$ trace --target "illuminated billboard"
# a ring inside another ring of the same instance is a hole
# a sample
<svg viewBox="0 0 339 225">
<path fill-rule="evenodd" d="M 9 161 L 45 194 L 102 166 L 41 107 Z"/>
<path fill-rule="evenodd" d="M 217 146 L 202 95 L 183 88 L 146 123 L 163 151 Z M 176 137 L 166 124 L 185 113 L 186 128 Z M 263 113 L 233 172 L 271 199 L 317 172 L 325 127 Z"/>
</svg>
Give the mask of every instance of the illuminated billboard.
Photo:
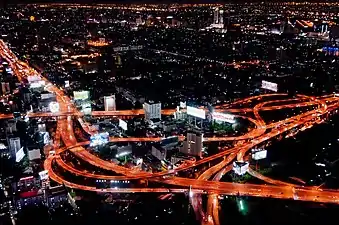
<svg viewBox="0 0 339 225">
<path fill-rule="evenodd" d="M 28 151 L 28 156 L 29 160 L 34 160 L 39 159 L 41 158 L 40 149 L 35 149 Z"/>
<path fill-rule="evenodd" d="M 252 159 L 256 160 L 265 159 L 267 156 L 267 150 L 263 149 L 253 149 L 252 152 Z"/>
<path fill-rule="evenodd" d="M 205 119 L 206 117 L 205 110 L 196 108 L 195 107 L 187 106 L 187 114 L 198 118 Z"/>
<path fill-rule="evenodd" d="M 16 162 L 19 162 L 24 158 L 25 154 L 22 146 L 18 152 L 16 152 Z"/>
<path fill-rule="evenodd" d="M 213 120 L 225 122 L 231 123 L 235 123 L 236 122 L 234 118 L 234 115 L 221 113 L 217 112 L 213 112 L 212 114 Z"/>
<path fill-rule="evenodd" d="M 43 93 L 42 95 L 41 93 L 41 98 L 42 100 L 52 98 L 54 98 L 56 96 L 52 93 Z"/>
<path fill-rule="evenodd" d="M 90 137 L 90 146 L 94 146 L 103 145 L 109 142 L 109 135 L 106 131 L 105 133 L 101 133 L 95 134 Z"/>
<path fill-rule="evenodd" d="M 278 88 L 276 83 L 274 83 L 266 81 L 264 81 L 263 79 L 261 88 L 277 92 Z"/>
<path fill-rule="evenodd" d="M 233 171 L 238 175 L 243 175 L 247 172 L 249 167 L 249 163 L 247 162 L 243 162 L 235 161 L 237 162 L 233 162 Z"/>
<path fill-rule="evenodd" d="M 59 112 L 60 106 L 59 108 L 59 103 L 55 102 L 50 102 L 49 105 L 49 110 L 53 113 Z"/>
<path fill-rule="evenodd" d="M 29 83 L 40 81 L 41 79 L 39 76 L 35 75 L 31 76 L 27 76 L 27 79 Z"/>
<path fill-rule="evenodd" d="M 120 127 L 124 130 L 126 131 L 127 129 L 127 122 L 126 122 L 123 120 L 119 119 L 119 127 Z"/>
<path fill-rule="evenodd" d="M 45 85 L 45 82 L 43 81 L 39 81 L 35 82 L 31 82 L 30 84 L 30 88 L 39 88 Z"/>
<path fill-rule="evenodd" d="M 39 176 L 40 180 L 45 180 L 49 178 L 48 174 L 48 170 L 44 170 L 44 171 L 39 172 Z"/>
<path fill-rule="evenodd" d="M 89 99 L 89 91 L 75 91 L 73 92 L 74 100 L 84 100 Z"/>
</svg>

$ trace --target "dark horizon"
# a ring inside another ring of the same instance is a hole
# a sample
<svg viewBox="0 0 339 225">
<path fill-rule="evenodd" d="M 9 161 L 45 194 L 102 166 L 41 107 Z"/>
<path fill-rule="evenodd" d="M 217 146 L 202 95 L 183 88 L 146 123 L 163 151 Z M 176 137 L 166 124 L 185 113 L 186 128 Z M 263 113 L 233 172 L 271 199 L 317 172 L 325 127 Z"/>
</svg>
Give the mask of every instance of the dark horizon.
<svg viewBox="0 0 339 225">
<path fill-rule="evenodd" d="M 201 1 L 197 2 L 192 0 L 176 1 L 170 1 L 166 0 L 160 1 L 149 0 L 145 1 L 121 0 L 113 0 L 115 1 L 105 0 L 95 1 L 95 2 L 87 0 L 78 0 L 74 1 L 68 0 L 29 0 L 31 1 L 16 0 L 12 1 L 8 0 L 1 1 L 3 5 L 24 4 L 63 4 L 61 3 L 70 4 L 89 4 L 93 5 L 98 4 L 215 4 L 238 3 L 262 3 L 260 2 L 269 3 L 290 2 L 294 2 L 296 1 L 288 0 L 285 1 L 281 0 L 273 0 L 275 1 L 266 0 L 262 1 L 258 0 L 227 0 L 219 1 L 209 0 Z M 313 3 L 334 3 L 338 1 L 332 0 L 321 1 L 315 0 L 310 0 L 308 1 L 301 1 L 298 3 L 304 3 L 308 2 Z"/>
</svg>

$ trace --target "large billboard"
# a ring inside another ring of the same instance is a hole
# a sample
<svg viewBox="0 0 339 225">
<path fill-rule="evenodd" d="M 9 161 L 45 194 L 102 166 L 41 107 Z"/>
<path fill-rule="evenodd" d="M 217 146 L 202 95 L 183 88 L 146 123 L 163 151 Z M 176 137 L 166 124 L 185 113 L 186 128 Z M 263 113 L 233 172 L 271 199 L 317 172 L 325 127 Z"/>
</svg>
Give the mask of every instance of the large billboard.
<svg viewBox="0 0 339 225">
<path fill-rule="evenodd" d="M 109 142 L 109 135 L 106 131 L 105 133 L 101 133 L 95 134 L 90 137 L 90 146 L 94 146 L 103 145 Z"/>
<path fill-rule="evenodd" d="M 276 83 L 274 83 L 262 80 L 262 84 L 261 88 L 277 92 L 278 88 Z"/>
<path fill-rule="evenodd" d="M 22 146 L 18 152 L 16 152 L 16 162 L 19 162 L 24 158 L 25 154 Z"/>
<path fill-rule="evenodd" d="M 253 149 L 252 152 L 252 159 L 256 160 L 265 159 L 267 156 L 267 150 L 263 149 Z"/>
<path fill-rule="evenodd" d="M 67 81 L 66 79 L 64 87 L 66 88 L 70 87 L 70 83 L 68 79 Z"/>
<path fill-rule="evenodd" d="M 123 120 L 119 119 L 119 128 L 120 126 L 123 130 L 127 131 L 127 122 L 126 122 Z"/>
<path fill-rule="evenodd" d="M 41 100 L 52 98 L 53 98 L 56 96 L 52 93 L 44 93 L 42 94 L 41 95 Z"/>
<path fill-rule="evenodd" d="M 180 102 L 180 108 L 186 108 L 186 102 Z"/>
<path fill-rule="evenodd" d="M 42 80 L 40 81 L 31 82 L 30 84 L 30 88 L 39 88 L 45 85 L 45 81 Z"/>
<path fill-rule="evenodd" d="M 45 180 L 49 178 L 48 173 L 48 171 L 46 170 L 39 172 L 39 176 L 40 180 Z"/>
<path fill-rule="evenodd" d="M 219 112 L 213 112 L 212 114 L 213 120 L 225 122 L 231 123 L 235 123 L 236 122 L 234 118 L 234 115 L 221 113 Z"/>
<path fill-rule="evenodd" d="M 28 152 L 28 156 L 29 160 L 41 159 L 39 158 L 41 158 L 40 149 L 32 149 L 34 150 L 29 150 Z"/>
<path fill-rule="evenodd" d="M 73 92 L 74 100 L 84 100 L 89 99 L 89 91 L 75 91 Z"/>
<path fill-rule="evenodd" d="M 189 106 L 187 106 L 187 114 L 189 115 L 203 119 L 207 118 L 206 117 L 205 110 Z"/>
<path fill-rule="evenodd" d="M 35 75 L 31 76 L 27 76 L 27 79 L 29 83 L 40 81 L 41 79 L 39 76 Z"/>
</svg>

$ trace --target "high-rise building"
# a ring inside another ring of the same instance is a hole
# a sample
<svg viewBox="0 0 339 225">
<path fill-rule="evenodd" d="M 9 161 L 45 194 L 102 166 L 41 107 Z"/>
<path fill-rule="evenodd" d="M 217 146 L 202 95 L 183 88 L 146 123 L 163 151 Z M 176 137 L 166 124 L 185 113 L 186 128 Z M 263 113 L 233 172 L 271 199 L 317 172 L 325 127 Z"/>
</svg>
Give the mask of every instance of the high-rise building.
<svg viewBox="0 0 339 225">
<path fill-rule="evenodd" d="M 14 138 L 9 138 L 9 145 L 11 156 L 15 158 L 16 157 L 16 153 L 20 150 L 21 146 L 20 139 L 19 137 L 12 137 Z"/>
<path fill-rule="evenodd" d="M 213 22 L 214 24 L 218 24 L 219 22 L 219 8 L 215 8 L 214 11 L 213 17 L 214 16 Z"/>
<path fill-rule="evenodd" d="M 327 33 L 328 31 L 328 24 L 322 24 L 321 27 L 321 34 Z"/>
<path fill-rule="evenodd" d="M 111 95 L 113 96 L 106 96 L 104 97 L 104 101 L 105 111 L 115 111 L 116 109 L 116 104 L 115 95 Z"/>
<path fill-rule="evenodd" d="M 186 140 L 185 140 L 182 148 L 180 148 L 180 152 L 184 153 L 185 154 L 197 156 L 201 157 L 202 151 L 202 142 L 203 138 L 202 134 L 194 133 L 187 133 L 187 137 Z"/>
<path fill-rule="evenodd" d="M 6 83 L 4 82 L 2 82 L 1 85 L 2 94 L 6 94 Z"/>
<path fill-rule="evenodd" d="M 10 91 L 10 85 L 7 81 L 7 83 L 5 83 L 5 88 L 7 93 L 11 92 Z"/>
<path fill-rule="evenodd" d="M 136 25 L 142 25 L 142 19 L 140 15 L 136 20 Z"/>
<path fill-rule="evenodd" d="M 222 10 L 220 10 L 219 13 L 219 24 L 224 24 L 224 17 L 223 19 L 224 15 L 223 16 L 224 11 Z"/>
<path fill-rule="evenodd" d="M 8 122 L 7 120 L 6 128 L 6 132 L 10 134 L 14 134 L 12 133 L 17 131 L 16 123 L 18 122 L 15 120 L 9 120 Z"/>
<path fill-rule="evenodd" d="M 167 151 L 164 149 L 160 147 L 156 147 L 152 146 L 152 148 L 151 152 L 153 156 L 160 160 L 160 161 L 165 159 L 167 154 Z"/>
<path fill-rule="evenodd" d="M 145 118 L 146 120 L 155 119 L 161 119 L 161 103 L 156 103 L 152 104 L 148 103 L 144 103 L 144 105 L 143 107 L 145 111 Z"/>
</svg>

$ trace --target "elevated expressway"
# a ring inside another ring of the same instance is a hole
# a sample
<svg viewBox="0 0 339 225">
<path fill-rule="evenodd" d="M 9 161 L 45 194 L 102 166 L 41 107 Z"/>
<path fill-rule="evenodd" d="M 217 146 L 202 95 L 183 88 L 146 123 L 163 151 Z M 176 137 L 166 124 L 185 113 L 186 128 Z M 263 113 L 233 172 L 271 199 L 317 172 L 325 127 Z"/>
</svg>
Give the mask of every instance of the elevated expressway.
<svg viewBox="0 0 339 225">
<path fill-rule="evenodd" d="M 217 107 L 217 111 L 237 113 L 253 113 L 254 118 L 237 115 L 255 123 L 255 128 L 246 134 L 235 137 L 209 137 L 204 139 L 205 142 L 218 141 L 216 142 L 236 141 L 235 146 L 228 149 L 224 148 L 221 152 L 194 162 L 187 162 L 176 169 L 163 172 L 151 173 L 129 169 L 101 159 L 87 151 L 84 147 L 88 142 L 79 143 L 74 135 L 72 121 L 74 116 L 81 120 L 82 115 L 74 106 L 71 100 L 59 88 L 52 84 L 24 62 L 19 61 L 16 57 L 0 39 L 0 55 L 8 61 L 18 79 L 21 80 L 29 75 L 39 76 L 49 84 L 48 89 L 56 94 L 60 107 L 60 112 L 56 114 L 42 113 L 28 114 L 29 117 L 46 117 L 50 116 L 57 117 L 57 132 L 64 143 L 66 147 L 56 149 L 56 154 L 47 158 L 44 164 L 45 169 L 49 171 L 50 178 L 58 183 L 62 183 L 71 188 L 101 192 L 109 192 L 128 193 L 145 192 L 180 193 L 187 192 L 190 186 L 195 194 L 210 193 L 213 202 L 217 194 L 256 196 L 261 197 L 335 203 L 339 204 L 339 191 L 333 190 L 317 189 L 313 187 L 304 187 L 296 185 L 287 185 L 277 182 L 268 182 L 274 185 L 241 184 L 224 182 L 218 182 L 221 176 L 231 168 L 230 163 L 236 159 L 241 161 L 250 149 L 273 138 L 278 137 L 294 129 L 301 130 L 306 123 L 308 128 L 316 123 L 322 122 L 321 117 L 338 108 L 339 104 L 339 99 L 331 95 L 319 97 L 298 96 L 298 99 L 265 101 L 249 108 L 231 108 L 237 105 L 245 105 L 250 102 L 285 94 L 274 94 L 259 96 L 255 96 Z M 66 180 L 55 172 L 52 165 L 53 162 L 67 171 L 79 176 L 97 179 L 114 180 L 146 179 L 183 188 L 119 188 L 99 189 L 95 187 L 76 183 Z M 301 107 L 314 106 L 315 108 L 304 113 L 267 125 L 258 112 L 265 111 Z M 65 151 L 70 151 L 77 157 L 97 167 L 115 172 L 121 176 L 102 175 L 76 169 L 63 160 L 60 154 Z M 200 179 L 193 179 L 176 177 L 177 172 L 187 170 L 213 161 L 220 158 L 224 159 L 201 174 Z M 93 112 L 92 116 L 137 116 L 143 114 L 143 110 L 124 110 L 126 111 L 102 112 Z M 137 138 L 111 138 L 112 142 L 126 141 L 124 142 L 157 141 L 161 138 L 153 138 L 139 137 Z M 81 124 L 86 132 L 92 134 L 96 132 L 82 121 Z M 162 110 L 164 115 L 171 115 L 175 110 Z M 0 119 L 9 119 L 9 115 L 0 115 Z M 213 215 L 214 210 L 208 209 Z M 212 181 L 208 180 L 213 177 Z"/>
</svg>

